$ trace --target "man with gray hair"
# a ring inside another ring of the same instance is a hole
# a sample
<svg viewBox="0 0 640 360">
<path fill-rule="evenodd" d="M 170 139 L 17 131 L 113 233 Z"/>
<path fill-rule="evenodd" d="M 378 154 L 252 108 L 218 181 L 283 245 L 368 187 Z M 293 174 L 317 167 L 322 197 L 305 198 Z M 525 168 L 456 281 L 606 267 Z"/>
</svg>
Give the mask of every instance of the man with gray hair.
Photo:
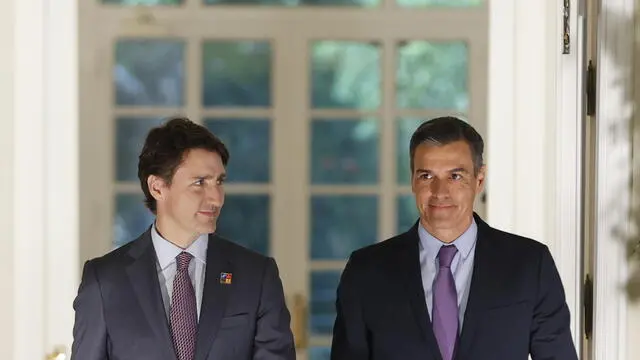
<svg viewBox="0 0 640 360">
<path fill-rule="evenodd" d="M 570 315 L 560 277 L 548 248 L 539 242 L 492 228 L 475 213 L 473 207 L 475 198 L 483 190 L 486 168 L 483 162 L 484 140 L 471 125 L 455 117 L 441 117 L 423 123 L 413 134 L 410 142 L 411 182 L 420 219 L 407 232 L 352 253 L 341 278 L 337 293 L 337 317 L 335 322 L 331 356 L 331 360 L 451 360 L 492 359 L 525 360 L 530 356 L 535 360 L 549 359 L 578 360 L 570 331 Z"/>
</svg>

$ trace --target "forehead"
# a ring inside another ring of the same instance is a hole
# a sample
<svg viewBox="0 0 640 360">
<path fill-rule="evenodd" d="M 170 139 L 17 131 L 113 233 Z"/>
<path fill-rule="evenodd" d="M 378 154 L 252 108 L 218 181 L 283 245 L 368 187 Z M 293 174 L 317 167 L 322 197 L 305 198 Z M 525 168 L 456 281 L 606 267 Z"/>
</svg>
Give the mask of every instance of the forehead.
<svg viewBox="0 0 640 360">
<path fill-rule="evenodd" d="M 414 164 L 416 168 L 430 168 L 442 166 L 469 167 L 473 167 L 473 160 L 471 150 L 468 144 L 464 141 L 457 141 L 441 146 L 428 143 L 423 143 L 417 147 L 414 156 Z"/>
<path fill-rule="evenodd" d="M 194 173 L 198 173 L 198 175 L 217 175 L 225 171 L 220 155 L 216 152 L 202 149 L 192 149 L 186 153 L 182 162 L 176 171 L 176 175 L 182 173 L 190 175 Z"/>
</svg>

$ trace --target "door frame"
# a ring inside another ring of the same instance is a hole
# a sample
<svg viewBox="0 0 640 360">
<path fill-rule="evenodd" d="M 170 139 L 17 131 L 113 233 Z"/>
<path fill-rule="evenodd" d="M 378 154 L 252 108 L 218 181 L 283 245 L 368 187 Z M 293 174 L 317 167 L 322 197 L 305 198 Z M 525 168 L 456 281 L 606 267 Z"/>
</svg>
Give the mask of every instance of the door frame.
<svg viewBox="0 0 640 360">
<path fill-rule="evenodd" d="M 490 21 L 488 136 L 493 140 L 488 143 L 488 189 L 487 218 L 492 226 L 541 241 L 549 247 L 563 282 L 567 301 L 571 314 L 571 327 L 573 339 L 579 353 L 582 340 L 582 213 L 582 116 L 582 61 L 578 17 L 579 0 L 570 0 L 570 51 L 567 55 L 562 52 L 564 24 L 562 8 L 557 0 L 531 1 L 491 0 Z"/>
</svg>

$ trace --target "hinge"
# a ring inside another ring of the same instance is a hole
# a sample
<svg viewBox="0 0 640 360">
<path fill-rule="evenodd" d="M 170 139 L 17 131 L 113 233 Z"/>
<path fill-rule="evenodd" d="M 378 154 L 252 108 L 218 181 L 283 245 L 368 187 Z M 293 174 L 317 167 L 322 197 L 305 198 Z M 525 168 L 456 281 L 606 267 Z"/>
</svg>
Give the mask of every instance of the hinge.
<svg viewBox="0 0 640 360">
<path fill-rule="evenodd" d="M 570 54 L 570 0 L 564 0 L 563 9 L 563 33 L 562 37 L 563 43 L 563 54 Z"/>
<path fill-rule="evenodd" d="M 584 283 L 583 288 L 584 310 L 584 327 L 585 335 L 586 339 L 590 339 L 592 335 L 593 325 L 593 282 L 589 274 L 587 274 Z"/>
<path fill-rule="evenodd" d="M 596 70 L 593 65 L 592 60 L 589 60 L 587 68 L 585 89 L 586 93 L 586 116 L 594 116 L 596 111 Z"/>
</svg>

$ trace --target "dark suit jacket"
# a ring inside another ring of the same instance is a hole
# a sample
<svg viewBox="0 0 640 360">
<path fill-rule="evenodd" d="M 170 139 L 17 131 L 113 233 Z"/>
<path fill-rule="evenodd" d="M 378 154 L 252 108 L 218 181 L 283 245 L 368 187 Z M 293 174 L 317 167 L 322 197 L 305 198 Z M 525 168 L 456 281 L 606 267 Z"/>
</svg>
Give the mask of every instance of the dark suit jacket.
<svg viewBox="0 0 640 360">
<path fill-rule="evenodd" d="M 170 329 L 163 304 L 156 267 L 156 256 L 149 230 L 138 239 L 102 257 L 88 261 L 85 265 L 77 297 L 74 302 L 75 315 L 74 336 L 71 359 L 79 360 L 176 360 Z M 290 315 L 285 304 L 282 286 L 275 261 L 212 234 L 209 238 L 206 268 L 195 360 L 244 360 L 255 359 L 292 360 L 296 358 L 290 326 Z M 220 284 L 220 272 L 232 273 L 232 284 Z"/>
<path fill-rule="evenodd" d="M 578 360 L 570 332 L 570 316 L 560 278 L 548 248 L 538 242 L 491 228 L 476 215 L 478 232 L 469 298 L 455 358 L 459 360 L 526 360 L 531 353 L 533 360 Z M 331 356 L 331 360 L 441 360 L 426 305 L 419 262 L 419 238 L 416 224 L 408 232 L 353 253 L 342 275 L 338 291 L 337 310 Z"/>
</svg>

